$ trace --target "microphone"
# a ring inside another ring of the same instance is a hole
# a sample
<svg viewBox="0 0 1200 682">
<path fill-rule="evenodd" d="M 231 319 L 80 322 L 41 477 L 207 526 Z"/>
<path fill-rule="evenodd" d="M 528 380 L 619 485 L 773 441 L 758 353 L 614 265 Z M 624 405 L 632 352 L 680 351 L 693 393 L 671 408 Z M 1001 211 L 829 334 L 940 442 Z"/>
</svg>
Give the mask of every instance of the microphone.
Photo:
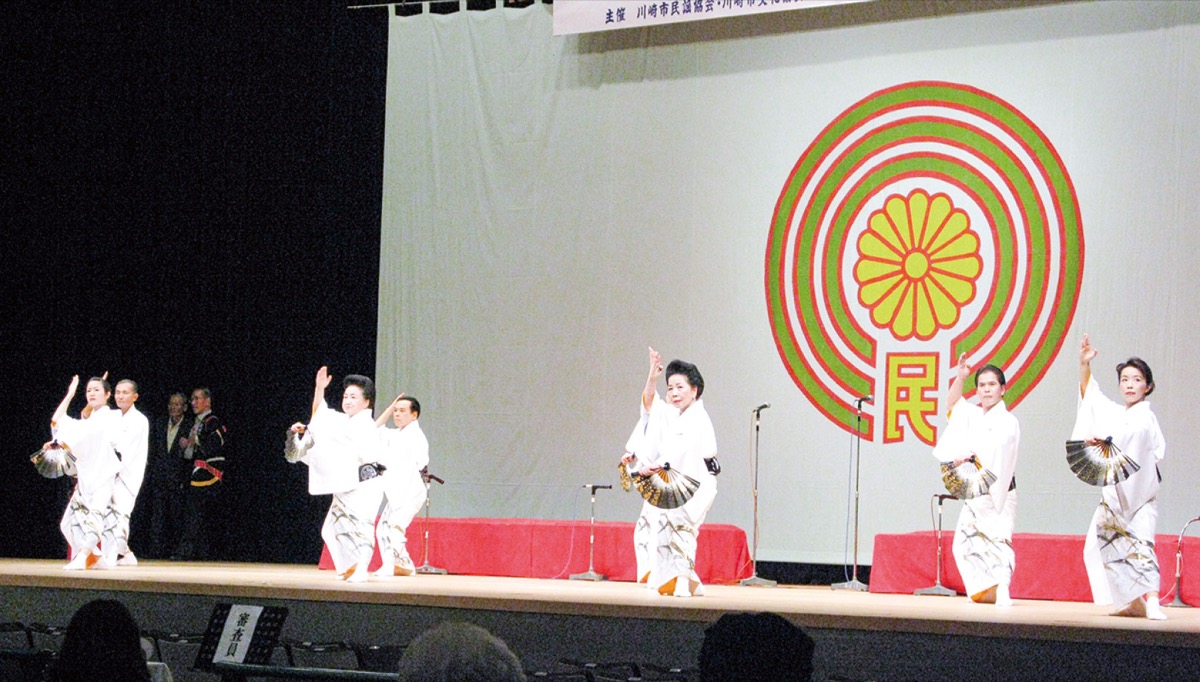
<svg viewBox="0 0 1200 682">
<path fill-rule="evenodd" d="M 593 489 L 611 489 L 614 487 L 610 484 L 583 484 L 581 487 Z"/>
<path fill-rule="evenodd" d="M 764 403 L 758 406 L 751 411 L 756 414 L 767 408 L 771 406 L 769 402 L 768 403 Z"/>
<path fill-rule="evenodd" d="M 954 495 L 944 494 L 935 495 L 939 501 L 939 503 L 948 499 L 951 500 L 958 499 Z"/>
<path fill-rule="evenodd" d="M 863 402 L 868 402 L 868 403 L 873 401 L 873 394 L 867 394 L 869 395 L 859 397 L 855 399 L 855 403 L 860 407 Z"/>
</svg>

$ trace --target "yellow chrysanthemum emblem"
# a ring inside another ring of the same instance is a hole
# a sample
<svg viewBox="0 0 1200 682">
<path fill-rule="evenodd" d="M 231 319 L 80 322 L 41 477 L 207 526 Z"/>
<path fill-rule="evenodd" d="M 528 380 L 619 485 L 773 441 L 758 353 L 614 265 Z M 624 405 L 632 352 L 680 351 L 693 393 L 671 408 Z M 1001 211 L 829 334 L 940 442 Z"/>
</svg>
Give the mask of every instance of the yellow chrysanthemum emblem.
<svg viewBox="0 0 1200 682">
<path fill-rule="evenodd" d="M 854 278 L 859 288 L 859 302 L 869 310 L 872 322 L 881 329 L 889 329 L 899 341 L 914 337 L 928 341 L 940 330 L 954 326 L 959 320 L 961 309 L 975 298 L 977 280 L 982 270 L 979 236 L 971 229 L 969 216 L 942 193 L 931 195 L 917 188 L 907 196 L 893 195 L 886 200 L 883 208 L 871 214 L 867 228 L 857 240 L 859 258 L 854 267 Z"/>
</svg>

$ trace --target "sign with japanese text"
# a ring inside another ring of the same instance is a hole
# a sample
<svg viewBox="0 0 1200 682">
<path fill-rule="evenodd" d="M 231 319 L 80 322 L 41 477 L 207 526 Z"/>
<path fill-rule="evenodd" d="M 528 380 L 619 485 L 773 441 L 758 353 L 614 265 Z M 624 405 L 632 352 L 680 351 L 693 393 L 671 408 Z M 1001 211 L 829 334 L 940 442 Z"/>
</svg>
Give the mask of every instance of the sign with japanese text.
<svg viewBox="0 0 1200 682">
<path fill-rule="evenodd" d="M 567 35 L 623 28 L 632 28 L 706 19 L 731 17 L 867 1 L 863 0 L 661 0 L 657 2 L 650 0 L 559 0 L 553 4 L 553 35 Z"/>
<path fill-rule="evenodd" d="M 260 606 L 235 604 L 231 606 L 213 657 L 213 663 L 243 663 L 250 648 L 250 644 L 259 619 L 264 609 Z"/>
</svg>

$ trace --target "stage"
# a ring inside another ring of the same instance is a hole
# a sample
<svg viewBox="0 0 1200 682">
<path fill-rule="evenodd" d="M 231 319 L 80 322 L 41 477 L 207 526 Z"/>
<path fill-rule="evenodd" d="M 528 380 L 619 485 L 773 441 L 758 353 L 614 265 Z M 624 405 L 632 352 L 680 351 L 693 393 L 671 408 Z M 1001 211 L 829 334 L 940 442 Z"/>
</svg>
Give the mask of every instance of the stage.
<svg viewBox="0 0 1200 682">
<path fill-rule="evenodd" d="M 1150 672 L 1189 677 L 1200 663 L 1200 609 L 1167 608 L 1168 622 L 1111 617 L 1105 608 L 1085 603 L 1020 600 L 1009 610 L 971 603 L 964 597 L 925 597 L 840 591 L 811 586 L 759 588 L 708 584 L 706 596 L 687 599 L 661 597 L 631 583 L 450 575 L 379 579 L 352 585 L 312 566 L 146 562 L 138 567 L 102 571 L 66 572 L 59 561 L 0 560 L 0 620 L 65 625 L 78 605 L 103 595 L 125 601 L 144 629 L 183 632 L 202 632 L 214 603 L 226 602 L 288 606 L 290 613 L 284 628 L 284 637 L 316 641 L 348 640 L 364 646 L 405 644 L 430 625 L 449 619 L 477 622 L 505 639 L 530 669 L 543 669 L 564 658 L 600 661 L 629 661 L 681 667 L 694 667 L 705 627 L 725 612 L 771 610 L 808 629 L 816 641 L 816 679 L 950 679 L 972 670 L 986 670 L 994 677 L 1058 679 L 1138 679 Z"/>
</svg>

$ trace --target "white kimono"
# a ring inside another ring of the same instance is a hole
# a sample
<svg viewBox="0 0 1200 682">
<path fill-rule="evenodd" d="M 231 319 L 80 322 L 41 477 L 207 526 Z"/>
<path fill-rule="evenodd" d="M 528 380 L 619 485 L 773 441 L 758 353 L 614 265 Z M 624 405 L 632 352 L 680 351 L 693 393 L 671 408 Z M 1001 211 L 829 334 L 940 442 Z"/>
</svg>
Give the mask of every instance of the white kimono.
<svg viewBox="0 0 1200 682">
<path fill-rule="evenodd" d="M 149 421 L 134 405 L 126 412 L 115 411 L 120 415 L 112 443 L 114 450 L 120 454 L 120 468 L 115 477 L 111 503 L 105 517 L 104 533 L 106 538 L 105 555 L 111 560 L 130 552 L 128 543 L 131 517 L 144 477 L 148 454 L 149 434 Z"/>
<path fill-rule="evenodd" d="M 999 585 L 1010 585 L 1015 566 L 1015 555 L 1012 544 L 1017 502 L 1016 489 L 1010 490 L 1017 464 L 1020 434 L 1019 424 L 1002 400 L 986 412 L 978 405 L 961 400 L 953 407 L 948 425 L 933 451 L 934 457 L 942 462 L 968 458 L 973 452 L 981 466 L 996 475 L 996 481 L 990 485 L 987 494 L 966 500 L 958 519 L 953 544 L 953 553 L 968 595 L 974 595 Z"/>
<path fill-rule="evenodd" d="M 87 419 L 77 419 L 65 416 L 52 423 L 53 438 L 70 450 L 77 481 L 59 527 L 68 543 L 72 558 L 84 550 L 98 556 L 105 526 L 104 519 L 112 498 L 114 482 L 121 465 L 112 447 L 113 436 L 119 428 L 120 413 L 106 405 L 93 411 Z M 67 457 L 63 450 L 54 452 L 54 457 Z M 70 462 L 64 462 L 64 468 L 70 472 Z"/>
<path fill-rule="evenodd" d="M 641 511 L 635 524 L 634 537 L 636 570 L 635 579 L 640 583 L 648 583 L 651 572 L 655 564 L 657 548 L 655 539 L 658 532 L 663 511 L 643 500 Z M 635 426 L 625 446 L 625 452 L 633 455 L 634 459 L 623 465 L 628 476 L 633 476 L 640 468 L 651 466 L 651 460 L 657 455 L 657 445 L 660 439 L 658 428 L 651 430 L 649 412 L 642 407 L 639 420 Z"/>
<path fill-rule="evenodd" d="M 428 492 L 420 471 L 429 465 L 429 443 L 419 424 L 419 420 L 415 420 L 402 429 L 380 427 L 379 435 L 384 447 L 380 460 L 387 468 L 384 478 L 383 492 L 386 499 L 380 527 L 377 534 L 383 564 L 380 571 L 386 575 L 391 575 L 390 567 L 415 569 L 406 547 L 406 529 L 425 502 Z"/>
<path fill-rule="evenodd" d="M 699 530 L 717 494 L 716 477 L 708 471 L 705 459 L 717 456 L 714 428 L 701 400 L 696 400 L 682 413 L 656 396 L 648 415 L 643 416 L 648 420 L 642 452 L 637 453 L 636 466 L 668 466 L 700 482 L 700 486 L 691 499 L 681 507 L 670 510 L 655 509 L 656 515 L 649 520 L 653 549 L 647 587 L 659 591 L 672 581 L 676 580 L 675 595 L 692 595 L 689 582 L 700 583 L 695 564 Z"/>
<path fill-rule="evenodd" d="M 357 475 L 361 464 L 381 462 L 382 456 L 379 437 L 371 411 L 367 408 L 352 417 L 331 409 L 323 401 L 309 424 L 306 436 L 311 436 L 314 446 L 308 449 L 303 459 L 310 467 L 309 491 L 313 494 L 333 494 L 333 499 L 320 533 L 329 550 L 338 574 L 345 576 L 354 568 L 357 580 L 365 579 L 368 565 L 374 550 L 374 527 L 383 492 L 383 475 L 360 483 Z"/>
<path fill-rule="evenodd" d="M 1093 377 L 1079 401 L 1072 439 L 1079 440 L 1092 436 L 1111 437 L 1124 454 L 1139 465 L 1139 470 L 1120 483 L 1102 488 L 1102 499 L 1094 514 L 1085 541 L 1084 560 L 1095 604 L 1125 605 L 1160 587 L 1160 574 L 1154 547 L 1157 518 L 1157 496 L 1160 482 L 1157 464 L 1165 456 L 1165 440 L 1149 402 L 1144 400 L 1128 408 L 1106 398 Z"/>
</svg>

